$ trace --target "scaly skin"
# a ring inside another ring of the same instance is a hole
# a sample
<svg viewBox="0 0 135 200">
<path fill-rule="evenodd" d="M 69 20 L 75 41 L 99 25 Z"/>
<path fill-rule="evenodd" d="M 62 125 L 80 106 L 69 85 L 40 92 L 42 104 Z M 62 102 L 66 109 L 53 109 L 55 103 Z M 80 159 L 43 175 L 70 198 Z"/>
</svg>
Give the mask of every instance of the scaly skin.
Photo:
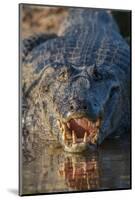
<svg viewBox="0 0 135 200">
<path fill-rule="evenodd" d="M 24 55 L 23 70 L 23 102 L 27 107 L 24 112 L 24 125 L 26 126 L 28 120 L 31 116 L 30 125 L 26 127 L 33 127 L 34 121 L 39 130 L 43 126 L 42 134 L 46 134 L 44 128 L 50 131 L 54 136 L 63 146 L 66 151 L 75 152 L 80 152 L 97 145 L 101 144 L 106 137 L 115 137 L 125 133 L 129 130 L 130 126 L 130 48 L 120 34 L 118 28 L 111 15 L 106 11 L 87 9 L 70 9 L 69 16 L 58 36 L 50 36 L 45 37 L 41 36 L 43 40 L 37 40 L 42 42 L 37 42 L 35 46 L 32 46 L 32 40 L 30 43 L 31 47 L 28 52 L 24 43 L 24 52 L 28 53 Z M 82 127 L 78 125 L 83 124 L 85 125 Z M 75 125 L 78 128 L 74 129 Z M 82 131 L 78 131 L 82 128 Z"/>
</svg>

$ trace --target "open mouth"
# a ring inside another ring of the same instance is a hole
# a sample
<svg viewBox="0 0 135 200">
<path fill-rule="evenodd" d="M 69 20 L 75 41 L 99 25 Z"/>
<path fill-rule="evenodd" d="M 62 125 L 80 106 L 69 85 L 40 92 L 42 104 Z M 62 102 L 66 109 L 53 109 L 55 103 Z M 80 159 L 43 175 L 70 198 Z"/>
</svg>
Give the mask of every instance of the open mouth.
<svg viewBox="0 0 135 200">
<path fill-rule="evenodd" d="M 73 118 L 66 122 L 61 121 L 63 120 L 58 119 L 57 122 L 58 128 L 59 128 L 62 135 L 62 138 L 64 146 L 66 151 L 75 152 L 79 152 L 85 150 L 88 145 L 91 144 L 96 144 L 97 142 L 101 121 L 99 118 L 95 121 L 93 121 L 85 117 L 80 117 L 82 118 Z"/>
</svg>

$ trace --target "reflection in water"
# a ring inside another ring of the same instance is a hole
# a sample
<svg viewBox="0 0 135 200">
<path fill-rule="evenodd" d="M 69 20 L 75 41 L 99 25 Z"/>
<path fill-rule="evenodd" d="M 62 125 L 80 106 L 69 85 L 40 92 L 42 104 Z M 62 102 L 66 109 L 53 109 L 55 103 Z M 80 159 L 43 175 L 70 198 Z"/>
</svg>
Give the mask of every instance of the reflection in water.
<svg viewBox="0 0 135 200">
<path fill-rule="evenodd" d="M 23 169 L 22 173 L 23 177 L 22 182 L 22 190 L 23 194 L 47 193 L 50 192 L 60 192 L 93 190 L 126 188 L 130 188 L 130 143 L 127 141 L 106 141 L 98 150 L 92 153 L 88 152 L 84 154 L 71 154 L 64 152 L 62 148 L 55 148 L 53 144 L 45 144 L 45 146 L 40 154 L 38 153 L 35 160 L 29 161 L 25 161 L 23 165 Z"/>
<path fill-rule="evenodd" d="M 88 161 L 86 157 L 77 156 L 73 155 L 75 156 L 68 156 L 62 164 L 59 171 L 60 175 L 64 177 L 65 180 L 68 187 L 73 189 L 76 190 L 82 190 L 95 189 L 99 188 L 99 170 L 97 161 L 94 157 L 89 160 Z"/>
</svg>

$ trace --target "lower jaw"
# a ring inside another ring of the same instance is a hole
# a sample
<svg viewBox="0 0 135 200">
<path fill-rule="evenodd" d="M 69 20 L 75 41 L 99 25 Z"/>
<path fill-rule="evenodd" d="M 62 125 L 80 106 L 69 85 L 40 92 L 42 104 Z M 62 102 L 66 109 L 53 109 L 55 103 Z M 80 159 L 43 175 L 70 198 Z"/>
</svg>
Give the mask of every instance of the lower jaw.
<svg viewBox="0 0 135 200">
<path fill-rule="evenodd" d="M 95 121 L 91 121 L 91 120 L 85 117 L 80 117 L 82 118 L 72 118 L 66 122 L 60 119 L 57 120 L 57 125 L 61 134 L 61 142 L 63 145 L 65 151 L 73 153 L 80 153 L 85 151 L 89 149 L 91 150 L 95 149 L 96 146 L 99 133 L 100 123 L 101 120 L 99 118 Z"/>
<path fill-rule="evenodd" d="M 95 150 L 96 145 L 94 145 L 87 143 L 81 143 L 77 144 L 72 144 L 72 146 L 68 146 L 64 145 L 64 149 L 66 152 L 73 153 L 79 153 L 84 152 L 90 150 L 92 151 Z"/>
</svg>

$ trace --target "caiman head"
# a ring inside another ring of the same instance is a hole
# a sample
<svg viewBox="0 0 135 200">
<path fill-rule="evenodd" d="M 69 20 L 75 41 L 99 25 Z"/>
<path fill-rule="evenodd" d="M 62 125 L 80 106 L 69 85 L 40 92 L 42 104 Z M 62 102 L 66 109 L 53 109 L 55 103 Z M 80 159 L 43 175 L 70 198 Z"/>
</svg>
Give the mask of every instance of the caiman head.
<svg viewBox="0 0 135 200">
<path fill-rule="evenodd" d="M 42 87 L 42 92 L 44 95 L 43 103 L 46 117 L 47 116 L 52 133 L 57 136 L 58 139 L 66 151 L 71 152 L 81 152 L 89 148 L 96 146 L 102 142 L 108 135 L 112 134 L 119 125 L 121 114 L 120 112 L 122 108 L 122 101 L 120 83 L 117 78 L 115 74 L 115 70 L 113 71 L 108 68 L 104 67 L 99 68 L 95 65 L 89 66 L 84 66 L 78 67 L 72 64 L 57 63 L 53 63 L 52 65 L 47 67 L 44 71 L 44 75 L 40 84 Z"/>
<path fill-rule="evenodd" d="M 51 132 L 55 135 L 66 151 L 73 152 L 81 152 L 91 147 L 96 146 L 101 143 L 104 139 L 110 135 L 119 135 L 120 130 L 121 131 L 130 124 L 130 100 L 129 96 L 130 90 L 130 50 L 124 39 L 120 35 L 116 29 L 112 25 L 112 18 L 109 20 L 108 14 L 103 12 L 99 16 L 97 10 L 91 21 L 86 12 L 85 11 L 81 18 L 77 15 L 77 20 L 72 20 L 74 21 L 61 36 L 45 41 L 33 49 L 27 58 L 32 64 L 35 71 L 34 76 L 39 75 L 39 78 L 33 83 L 31 89 L 36 83 L 39 87 L 43 107 L 42 109 L 45 114 L 45 119 L 43 123 L 48 124 Z M 84 23 L 88 20 L 88 24 Z"/>
<path fill-rule="evenodd" d="M 40 84 L 41 92 L 43 95 L 42 99 L 43 103 L 43 108 L 45 115 L 45 123 L 49 123 L 50 131 L 55 135 L 66 151 L 71 152 L 81 152 L 87 149 L 95 147 L 103 142 L 103 140 L 110 135 L 115 135 L 114 133 L 118 134 L 122 127 L 127 127 L 127 123 L 129 119 L 129 95 L 127 95 L 129 78 L 129 68 L 126 66 L 129 65 L 129 49 L 125 43 L 121 42 L 120 50 L 121 52 L 116 53 L 117 42 L 115 47 L 106 47 L 103 52 L 94 53 L 90 55 L 88 51 L 82 57 L 80 49 L 78 55 L 74 50 L 63 48 L 63 41 L 55 39 L 52 46 L 49 42 L 45 45 L 41 46 L 36 50 L 34 56 L 38 51 L 39 59 L 39 66 L 36 66 L 36 70 L 41 70 L 42 76 L 40 79 Z M 67 43 L 67 47 L 71 41 L 70 49 L 73 41 L 72 40 Z M 106 55 L 100 58 L 100 54 Z M 120 63 L 123 58 L 124 62 Z M 82 44 L 80 40 L 80 47 Z M 86 49 L 80 48 L 84 51 Z M 49 48 L 52 49 L 48 51 Z M 108 48 L 108 52 L 106 52 Z"/>
</svg>

